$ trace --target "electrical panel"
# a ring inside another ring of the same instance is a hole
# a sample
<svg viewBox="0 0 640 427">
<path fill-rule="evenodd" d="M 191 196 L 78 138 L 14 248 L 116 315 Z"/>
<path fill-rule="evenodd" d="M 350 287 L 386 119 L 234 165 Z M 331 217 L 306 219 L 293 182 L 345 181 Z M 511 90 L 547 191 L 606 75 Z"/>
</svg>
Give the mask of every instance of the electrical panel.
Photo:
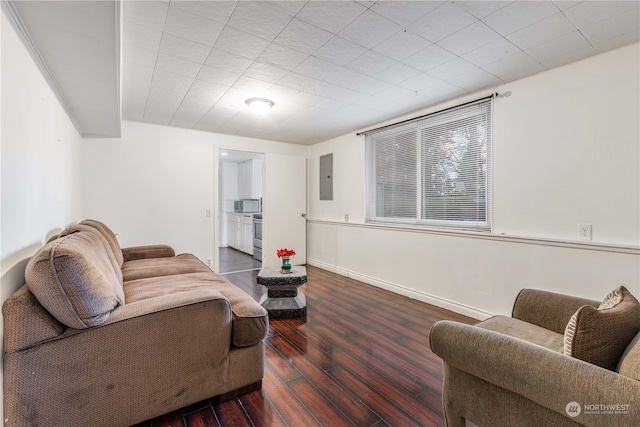
<svg viewBox="0 0 640 427">
<path fill-rule="evenodd" d="M 319 164 L 320 184 L 320 200 L 333 200 L 333 153 L 320 156 L 319 160 Z"/>
</svg>

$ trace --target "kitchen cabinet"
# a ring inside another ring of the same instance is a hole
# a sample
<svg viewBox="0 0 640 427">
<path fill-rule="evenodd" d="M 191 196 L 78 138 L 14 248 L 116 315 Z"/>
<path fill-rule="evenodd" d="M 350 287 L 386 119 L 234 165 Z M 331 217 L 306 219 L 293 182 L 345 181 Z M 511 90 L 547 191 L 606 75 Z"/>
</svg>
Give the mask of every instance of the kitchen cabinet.
<svg viewBox="0 0 640 427">
<path fill-rule="evenodd" d="M 227 215 L 227 231 L 228 245 L 233 248 L 239 250 L 253 256 L 253 232 L 252 215 L 248 214 L 241 214 L 228 212 Z"/>
<path fill-rule="evenodd" d="M 251 255 L 253 255 L 253 240 L 252 219 L 252 215 L 248 216 L 240 216 L 239 231 L 239 248 L 241 251 Z"/>
<path fill-rule="evenodd" d="M 258 159 L 251 159 L 238 164 L 238 199 L 258 199 L 262 197 L 262 160 Z"/>
<path fill-rule="evenodd" d="M 228 246 L 237 249 L 239 248 L 239 215 L 232 213 L 228 212 L 227 215 L 226 225 L 227 231 L 227 238 Z"/>
</svg>

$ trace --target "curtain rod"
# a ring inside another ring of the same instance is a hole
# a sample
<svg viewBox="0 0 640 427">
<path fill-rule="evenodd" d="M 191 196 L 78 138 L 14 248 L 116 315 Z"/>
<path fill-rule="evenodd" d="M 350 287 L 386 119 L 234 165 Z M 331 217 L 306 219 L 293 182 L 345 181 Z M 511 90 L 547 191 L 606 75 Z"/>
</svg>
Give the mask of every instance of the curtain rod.
<svg viewBox="0 0 640 427">
<path fill-rule="evenodd" d="M 499 93 L 495 92 L 488 96 L 471 101 L 458 105 L 447 108 L 420 116 L 395 123 L 367 130 L 356 134 L 358 136 L 369 133 L 392 127 L 405 123 L 422 119 L 429 116 L 437 114 L 454 109 L 485 100 L 500 96 Z"/>
</svg>

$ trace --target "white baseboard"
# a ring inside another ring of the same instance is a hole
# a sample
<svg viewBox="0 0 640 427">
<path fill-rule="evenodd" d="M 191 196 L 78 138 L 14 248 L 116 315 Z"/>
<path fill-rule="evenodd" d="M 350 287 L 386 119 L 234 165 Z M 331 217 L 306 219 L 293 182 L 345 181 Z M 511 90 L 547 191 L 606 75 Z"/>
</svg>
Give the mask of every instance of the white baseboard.
<svg viewBox="0 0 640 427">
<path fill-rule="evenodd" d="M 494 315 L 494 314 L 450 300 L 432 295 L 373 277 L 346 269 L 320 261 L 307 258 L 307 264 L 316 267 L 384 289 L 442 308 L 479 320 L 484 320 Z"/>
</svg>

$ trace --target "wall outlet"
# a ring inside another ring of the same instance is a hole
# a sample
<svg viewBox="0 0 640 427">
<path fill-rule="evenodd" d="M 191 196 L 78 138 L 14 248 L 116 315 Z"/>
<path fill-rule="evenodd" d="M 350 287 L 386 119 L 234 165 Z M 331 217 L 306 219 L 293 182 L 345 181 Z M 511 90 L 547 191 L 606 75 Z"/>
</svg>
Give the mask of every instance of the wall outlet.
<svg viewBox="0 0 640 427">
<path fill-rule="evenodd" d="M 212 262 L 212 258 L 207 258 L 206 260 L 206 264 L 210 267 L 214 266 L 213 265 Z"/>
<path fill-rule="evenodd" d="M 345 214 L 345 222 L 349 222 L 349 214 Z"/>
<path fill-rule="evenodd" d="M 212 209 L 206 209 L 206 217 L 210 217 L 214 216 L 211 214 L 213 213 Z"/>
<path fill-rule="evenodd" d="M 578 224 L 579 241 L 580 240 L 592 240 L 592 224 Z"/>
</svg>

